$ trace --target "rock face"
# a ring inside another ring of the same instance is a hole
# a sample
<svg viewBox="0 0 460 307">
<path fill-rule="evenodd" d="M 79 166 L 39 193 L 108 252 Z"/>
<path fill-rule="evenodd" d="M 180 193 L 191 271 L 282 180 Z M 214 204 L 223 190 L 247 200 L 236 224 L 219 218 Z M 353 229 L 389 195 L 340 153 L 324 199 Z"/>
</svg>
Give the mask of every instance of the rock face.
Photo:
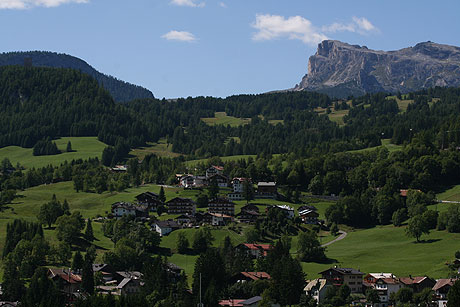
<svg viewBox="0 0 460 307">
<path fill-rule="evenodd" d="M 351 45 L 342 42 L 330 40 L 326 40 L 319 44 L 316 54 L 310 57 L 308 65 L 308 71 L 299 84 L 295 86 L 294 90 L 306 90 L 322 92 L 337 97 L 345 97 L 349 95 L 360 95 L 382 91 L 394 93 L 398 92 L 404 93 L 436 86 L 460 86 L 460 47 L 445 45 L 428 42 L 420 43 L 413 47 L 406 48 L 396 51 L 377 51 L 369 49 L 365 46 Z"/>
</svg>

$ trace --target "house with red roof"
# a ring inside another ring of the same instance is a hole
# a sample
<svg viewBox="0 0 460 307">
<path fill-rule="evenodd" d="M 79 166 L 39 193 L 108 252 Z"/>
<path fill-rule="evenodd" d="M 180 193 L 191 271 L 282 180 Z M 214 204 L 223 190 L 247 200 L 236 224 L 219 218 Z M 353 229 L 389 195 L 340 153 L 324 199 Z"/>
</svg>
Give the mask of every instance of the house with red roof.
<svg viewBox="0 0 460 307">
<path fill-rule="evenodd" d="M 450 289 L 458 279 L 455 279 L 452 278 L 448 279 L 438 279 L 432 289 L 435 293 L 435 300 L 437 301 L 437 305 L 435 306 L 443 307 L 447 306 L 447 295 Z"/>
<path fill-rule="evenodd" d="M 239 272 L 231 277 L 229 282 L 233 284 L 236 283 L 241 283 L 254 281 L 261 280 L 267 280 L 271 279 L 271 277 L 268 273 L 264 272 Z"/>
<path fill-rule="evenodd" d="M 421 276 L 413 277 L 411 275 L 408 277 L 403 277 L 398 279 L 405 285 L 405 286 L 413 289 L 414 293 L 419 293 L 425 289 L 425 288 L 429 288 L 431 289 L 435 286 L 436 282 L 435 280 L 429 277 L 425 276 Z"/>
<path fill-rule="evenodd" d="M 265 257 L 270 249 L 271 249 L 271 245 L 269 244 L 261 244 L 253 243 L 255 244 L 249 243 L 244 243 L 236 246 L 236 248 L 240 250 L 241 251 L 247 252 L 250 256 L 256 258 Z"/>
<path fill-rule="evenodd" d="M 81 285 L 82 279 L 81 275 L 73 273 L 71 270 L 64 268 L 65 269 L 59 268 L 49 268 L 47 273 L 48 277 L 55 283 L 57 288 L 62 292 L 66 294 L 71 294 L 80 292 Z"/>
</svg>

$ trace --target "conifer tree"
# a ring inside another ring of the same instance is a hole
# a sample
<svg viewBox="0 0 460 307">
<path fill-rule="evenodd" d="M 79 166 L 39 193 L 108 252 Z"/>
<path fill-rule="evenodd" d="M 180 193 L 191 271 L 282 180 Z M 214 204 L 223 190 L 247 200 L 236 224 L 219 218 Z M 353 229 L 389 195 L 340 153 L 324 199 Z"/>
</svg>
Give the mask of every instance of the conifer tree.
<svg viewBox="0 0 460 307">
<path fill-rule="evenodd" d="M 161 186 L 160 189 L 159 196 L 159 200 L 164 203 L 166 200 L 165 192 L 163 186 Z"/>
<path fill-rule="evenodd" d="M 93 232 L 92 223 L 90 218 L 88 218 L 87 221 L 85 232 L 85 236 L 86 240 L 90 241 L 91 243 L 94 239 L 94 235 Z"/>
</svg>

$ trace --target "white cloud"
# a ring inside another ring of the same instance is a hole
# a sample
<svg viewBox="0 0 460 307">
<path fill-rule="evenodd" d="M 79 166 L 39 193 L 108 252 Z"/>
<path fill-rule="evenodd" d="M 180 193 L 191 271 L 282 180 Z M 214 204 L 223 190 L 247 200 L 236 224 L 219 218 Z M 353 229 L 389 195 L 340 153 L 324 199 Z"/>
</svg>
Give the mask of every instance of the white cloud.
<svg viewBox="0 0 460 307">
<path fill-rule="evenodd" d="M 0 0 L 0 9 L 27 9 L 40 6 L 45 7 L 56 7 L 62 4 L 71 3 L 88 3 L 90 0 Z"/>
<path fill-rule="evenodd" d="M 220 2 L 219 5 L 223 8 L 227 8 L 227 7 L 226 3 L 222 2 Z"/>
<path fill-rule="evenodd" d="M 291 39 L 297 39 L 302 41 L 305 43 L 314 45 L 327 38 L 324 34 L 320 33 L 312 24 L 310 21 L 300 16 L 289 17 L 287 19 L 282 16 L 268 14 L 264 15 L 258 14 L 256 16 L 256 20 L 251 26 L 259 31 L 253 35 L 253 40 L 271 40 L 284 37 Z"/>
<path fill-rule="evenodd" d="M 364 17 L 359 18 L 355 16 L 353 18 L 354 23 L 357 25 L 360 30 L 367 31 L 373 31 L 378 29 L 368 20 Z"/>
<path fill-rule="evenodd" d="M 196 38 L 192 33 L 184 31 L 177 31 L 173 30 L 163 35 L 162 38 L 169 40 L 180 41 L 187 42 L 191 42 L 196 41 Z"/>
<path fill-rule="evenodd" d="M 324 32 L 333 33 L 341 32 L 345 31 L 363 34 L 373 31 L 379 31 L 369 20 L 364 17 L 359 18 L 355 16 L 352 18 L 352 22 L 346 23 L 334 23 L 330 25 L 321 27 Z"/>
<path fill-rule="evenodd" d="M 205 5 L 205 3 L 203 2 L 199 2 L 198 4 L 196 0 L 171 0 L 171 4 L 173 4 L 179 6 L 199 7 L 204 7 Z"/>
<path fill-rule="evenodd" d="M 256 14 L 256 20 L 251 26 L 259 31 L 253 34 L 252 38 L 257 41 L 278 39 L 280 38 L 297 39 L 307 44 L 314 45 L 328 38 L 326 33 L 348 32 L 352 32 L 360 34 L 365 34 L 372 31 L 379 31 L 367 18 L 352 17 L 352 22 L 346 23 L 336 23 L 318 28 L 312 24 L 310 20 L 300 16 L 294 16 L 286 18 L 284 16 L 265 14 Z"/>
</svg>

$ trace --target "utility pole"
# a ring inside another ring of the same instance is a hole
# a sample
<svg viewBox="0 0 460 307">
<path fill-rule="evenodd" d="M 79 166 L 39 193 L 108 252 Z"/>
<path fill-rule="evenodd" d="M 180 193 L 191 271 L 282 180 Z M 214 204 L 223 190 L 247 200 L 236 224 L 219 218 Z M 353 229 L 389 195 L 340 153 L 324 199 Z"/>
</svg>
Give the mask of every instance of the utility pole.
<svg viewBox="0 0 460 307">
<path fill-rule="evenodd" d="M 199 294 L 199 301 L 200 301 L 198 305 L 198 307 L 204 307 L 204 304 L 202 303 L 201 288 L 201 272 L 200 274 L 200 279 Z"/>
</svg>

